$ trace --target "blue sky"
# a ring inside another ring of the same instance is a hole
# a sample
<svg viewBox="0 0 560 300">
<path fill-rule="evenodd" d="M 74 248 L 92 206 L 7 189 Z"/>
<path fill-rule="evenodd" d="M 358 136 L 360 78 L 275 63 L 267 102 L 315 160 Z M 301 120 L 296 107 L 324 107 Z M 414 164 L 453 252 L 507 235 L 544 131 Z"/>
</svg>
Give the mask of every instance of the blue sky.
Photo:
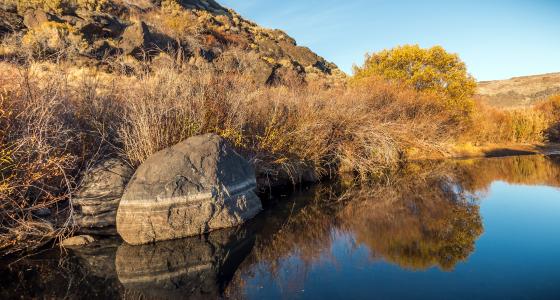
<svg viewBox="0 0 560 300">
<path fill-rule="evenodd" d="M 517 76 L 555 72 L 560 72 L 560 0 L 485 0 L 446 1 L 414 0 L 391 1 L 385 0 L 217 0 L 224 6 L 232 8 L 245 17 L 265 27 L 282 29 L 297 40 L 300 45 L 307 46 L 328 60 L 334 62 L 346 72 L 351 72 L 353 63 L 362 64 L 365 53 L 405 44 L 419 44 L 424 47 L 440 45 L 452 52 L 458 53 L 467 64 L 470 73 L 480 80 L 501 79 Z"/>
</svg>

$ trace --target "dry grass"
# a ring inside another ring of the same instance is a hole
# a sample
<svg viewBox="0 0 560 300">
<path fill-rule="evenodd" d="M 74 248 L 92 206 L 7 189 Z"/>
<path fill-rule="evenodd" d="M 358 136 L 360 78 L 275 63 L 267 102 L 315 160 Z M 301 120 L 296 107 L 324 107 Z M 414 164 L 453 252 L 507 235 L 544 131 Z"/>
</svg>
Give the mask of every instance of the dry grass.
<svg viewBox="0 0 560 300">
<path fill-rule="evenodd" d="M 549 100 L 538 105 L 526 108 L 504 110 L 492 107 L 480 102 L 478 102 L 468 130 L 460 137 L 460 141 L 473 143 L 477 145 L 483 145 L 487 143 L 501 144 L 516 143 L 529 144 L 551 142 L 556 141 L 558 136 L 554 129 L 560 119 L 558 111 L 560 111 L 553 100 Z"/>
</svg>

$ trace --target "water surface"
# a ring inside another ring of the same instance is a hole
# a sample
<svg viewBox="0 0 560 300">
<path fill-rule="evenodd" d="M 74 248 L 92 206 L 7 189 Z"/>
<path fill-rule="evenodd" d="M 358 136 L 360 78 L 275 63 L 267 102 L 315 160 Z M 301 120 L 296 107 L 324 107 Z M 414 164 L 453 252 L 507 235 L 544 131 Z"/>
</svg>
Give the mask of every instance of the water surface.
<svg viewBox="0 0 560 300">
<path fill-rule="evenodd" d="M 265 202 L 265 211 L 256 219 L 241 227 L 215 232 L 205 236 L 142 246 L 129 246 L 117 239 L 101 239 L 91 246 L 65 253 L 56 248 L 16 260 L 0 261 L 0 298 L 149 298 L 348 299 L 560 299 L 560 156 L 526 156 L 412 164 L 387 183 L 356 187 L 343 181 L 279 195 Z"/>
</svg>

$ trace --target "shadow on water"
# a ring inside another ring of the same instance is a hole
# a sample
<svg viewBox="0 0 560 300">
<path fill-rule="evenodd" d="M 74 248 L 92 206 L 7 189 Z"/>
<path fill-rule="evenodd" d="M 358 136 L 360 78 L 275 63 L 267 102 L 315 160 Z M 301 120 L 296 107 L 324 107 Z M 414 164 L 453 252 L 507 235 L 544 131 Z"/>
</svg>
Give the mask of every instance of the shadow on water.
<svg viewBox="0 0 560 300">
<path fill-rule="evenodd" d="M 266 203 L 266 210 L 254 220 L 241 227 L 218 231 L 204 236 L 141 246 L 131 246 L 116 239 L 99 240 L 92 245 L 65 253 L 56 248 L 14 261 L 0 261 L 0 298 L 132 298 L 242 298 L 251 287 L 249 282 L 258 279 L 275 282 L 277 286 L 297 290 L 310 275 L 312 266 L 325 261 L 337 262 L 333 250 L 341 240 L 352 244 L 352 249 L 365 248 L 369 262 L 382 261 L 407 270 L 424 270 L 435 268 L 445 271 L 452 271 L 458 263 L 467 260 L 475 249 L 475 244 L 484 230 L 479 205 L 481 195 L 487 193 L 492 182 L 499 181 L 520 185 L 541 185 L 560 187 L 560 156 L 521 156 L 519 157 L 466 160 L 410 164 L 386 183 L 357 187 L 342 180 L 291 193 L 287 196 L 279 195 Z M 285 269 L 296 270 L 287 276 Z"/>
</svg>

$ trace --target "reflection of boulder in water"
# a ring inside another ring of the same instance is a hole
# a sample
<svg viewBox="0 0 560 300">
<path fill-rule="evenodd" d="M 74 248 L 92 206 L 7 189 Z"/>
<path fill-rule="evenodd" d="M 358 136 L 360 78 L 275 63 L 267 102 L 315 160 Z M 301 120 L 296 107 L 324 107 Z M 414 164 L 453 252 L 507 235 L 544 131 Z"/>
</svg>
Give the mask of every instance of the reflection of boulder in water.
<svg viewBox="0 0 560 300">
<path fill-rule="evenodd" d="M 132 292 L 138 293 L 148 298 L 215 298 L 219 297 L 232 278 L 239 265 L 251 251 L 254 244 L 254 236 L 245 228 L 232 228 L 214 232 L 200 237 L 160 242 L 155 244 L 136 246 L 124 244 L 119 247 L 115 263 L 119 280 L 126 288 Z"/>
<path fill-rule="evenodd" d="M 118 247 L 122 244 L 122 240 L 115 238 L 99 239 L 87 246 L 70 250 L 78 258 L 79 262 L 90 274 L 99 278 L 116 278 L 115 260 Z"/>
</svg>

